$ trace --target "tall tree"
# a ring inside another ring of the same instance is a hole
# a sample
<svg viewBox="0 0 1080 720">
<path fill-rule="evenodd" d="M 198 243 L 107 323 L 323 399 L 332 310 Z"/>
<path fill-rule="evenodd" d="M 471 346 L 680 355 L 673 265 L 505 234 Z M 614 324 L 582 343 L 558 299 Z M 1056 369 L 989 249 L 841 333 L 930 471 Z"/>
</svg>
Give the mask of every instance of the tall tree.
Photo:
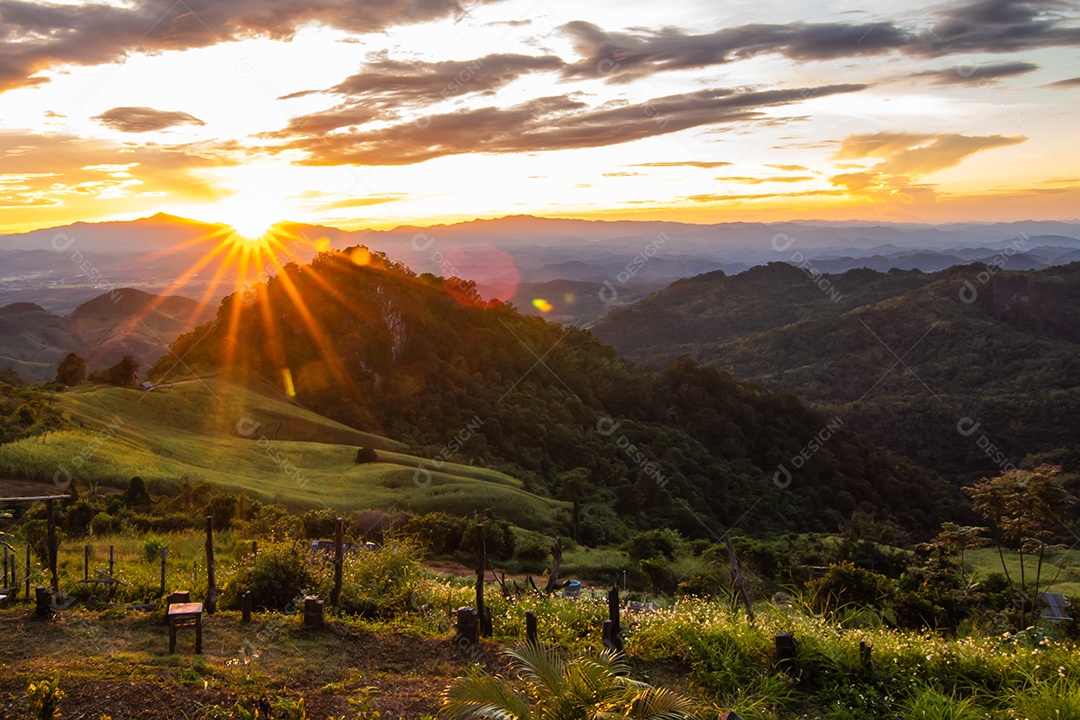
<svg viewBox="0 0 1080 720">
<path fill-rule="evenodd" d="M 86 379 L 87 371 L 85 360 L 74 352 L 69 352 L 60 363 L 57 370 L 55 381 L 58 384 L 66 386 L 72 386 L 80 384 Z"/>
<path fill-rule="evenodd" d="M 1078 501 L 1067 491 L 1059 477 L 1061 467 L 1042 465 L 1030 471 L 1018 469 L 1007 471 L 994 478 L 984 478 L 973 486 L 966 489 L 973 499 L 974 506 L 988 521 L 995 536 L 1001 564 L 1013 592 L 1021 602 L 1019 623 L 1023 627 L 1035 624 L 1044 555 L 1047 545 L 1068 515 L 1069 508 Z M 1020 565 L 1019 591 L 1016 586 L 1005 562 L 1003 549 L 1006 545 L 1019 551 Z M 1037 557 L 1034 580 L 1029 589 L 1026 564 L 1033 554 Z"/>
</svg>

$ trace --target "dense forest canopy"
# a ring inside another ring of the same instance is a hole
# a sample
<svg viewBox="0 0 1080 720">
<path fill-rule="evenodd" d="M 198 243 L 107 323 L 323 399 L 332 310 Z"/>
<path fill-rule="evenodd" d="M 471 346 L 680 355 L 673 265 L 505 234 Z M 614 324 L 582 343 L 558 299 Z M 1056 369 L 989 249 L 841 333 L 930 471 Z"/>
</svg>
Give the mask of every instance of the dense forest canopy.
<svg viewBox="0 0 1080 720">
<path fill-rule="evenodd" d="M 259 374 L 294 390 L 298 403 L 359 428 L 406 441 L 421 454 L 437 460 L 468 461 L 504 470 L 524 479 L 527 489 L 574 503 L 565 526 L 586 543 L 621 540 L 630 529 L 670 526 L 692 536 L 708 536 L 736 526 L 745 531 L 836 530 L 854 517 L 923 536 L 957 511 L 959 498 L 949 487 L 809 408 L 792 394 L 740 383 L 727 374 L 680 357 L 656 372 L 623 360 L 587 332 L 519 314 L 511 305 L 482 301 L 469 281 L 416 274 L 378 254 L 358 248 L 321 254 L 309 265 L 289 265 L 250 296 L 233 295 L 222 302 L 216 320 L 182 337 L 150 373 L 151 378 L 175 380 L 187 372 L 222 368 Z M 781 466 L 792 472 L 790 480 L 776 477 Z"/>
</svg>

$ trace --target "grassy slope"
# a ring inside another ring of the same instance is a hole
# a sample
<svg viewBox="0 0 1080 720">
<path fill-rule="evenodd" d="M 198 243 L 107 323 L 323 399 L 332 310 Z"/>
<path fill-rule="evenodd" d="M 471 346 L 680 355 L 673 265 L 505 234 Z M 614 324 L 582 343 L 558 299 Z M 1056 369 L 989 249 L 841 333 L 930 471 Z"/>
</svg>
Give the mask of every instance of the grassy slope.
<svg viewBox="0 0 1080 720">
<path fill-rule="evenodd" d="M 1047 590 L 1046 585 L 1054 581 L 1049 591 L 1063 594 L 1067 597 L 1080 596 L 1080 550 L 1071 549 L 1063 552 L 1048 553 L 1044 559 L 1040 583 L 1041 590 Z M 965 566 L 969 571 L 973 570 L 980 579 L 992 573 L 1002 573 L 1002 566 L 996 549 L 992 548 L 975 549 L 965 552 Z M 1004 555 L 1009 572 L 1015 582 L 1019 582 L 1020 574 L 1019 553 L 1008 551 Z M 1032 584 L 1037 563 L 1037 556 L 1025 556 L 1025 563 L 1027 582 Z"/>
<path fill-rule="evenodd" d="M 416 512 L 443 510 L 462 513 L 489 507 L 522 527 L 540 527 L 548 521 L 559 504 L 524 492 L 518 479 L 493 471 L 445 462 L 438 470 L 432 461 L 405 454 L 402 443 L 358 431 L 291 404 L 273 388 L 264 384 L 211 377 L 162 387 L 150 393 L 107 387 L 85 387 L 60 395 L 59 404 L 83 426 L 0 446 L 0 475 L 51 480 L 61 467 L 88 480 L 120 485 L 136 474 L 151 482 L 176 482 L 182 477 L 247 491 L 256 497 L 300 505 L 327 505 L 337 509 L 392 508 Z M 360 465 L 353 463 L 357 445 L 377 447 L 382 462 Z M 431 474 L 417 474 L 416 468 L 424 468 Z"/>
</svg>

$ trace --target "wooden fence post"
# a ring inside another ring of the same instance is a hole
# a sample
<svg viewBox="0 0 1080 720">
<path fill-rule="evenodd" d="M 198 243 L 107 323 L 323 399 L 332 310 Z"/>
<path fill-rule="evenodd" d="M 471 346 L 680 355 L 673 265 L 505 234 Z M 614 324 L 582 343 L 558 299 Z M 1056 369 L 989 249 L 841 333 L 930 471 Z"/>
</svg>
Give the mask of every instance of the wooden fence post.
<svg viewBox="0 0 1080 720">
<path fill-rule="evenodd" d="M 241 601 L 242 607 L 242 623 L 250 623 L 251 621 L 252 603 L 250 591 L 245 591 L 242 595 Z"/>
<path fill-rule="evenodd" d="M 167 548 L 163 546 L 160 550 L 160 583 L 159 596 L 164 596 L 166 591 L 166 566 Z"/>
<path fill-rule="evenodd" d="M 533 645 L 538 645 L 538 640 L 537 619 L 534 611 L 530 610 L 525 613 L 526 621 L 526 642 Z"/>
<path fill-rule="evenodd" d="M 335 535 L 334 581 L 334 585 L 331 595 L 331 605 L 336 608 L 339 606 L 343 580 L 343 557 L 344 549 L 343 545 L 344 527 L 344 522 L 342 517 L 337 518 L 337 525 Z"/>
<path fill-rule="evenodd" d="M 606 648 L 620 652 L 624 650 L 624 645 L 621 628 L 618 585 L 615 585 L 608 591 L 609 619 L 603 622 L 603 642 Z"/>
<path fill-rule="evenodd" d="M 207 569 L 207 591 L 204 603 L 206 612 L 211 615 L 216 612 L 216 603 L 217 597 L 215 571 L 215 565 L 213 541 L 213 520 L 212 516 L 206 516 L 206 547 Z"/>
<path fill-rule="evenodd" d="M 470 644 L 476 644 L 479 639 L 478 617 L 474 609 L 470 607 L 460 607 L 457 611 L 457 623 L 456 627 L 457 637 Z"/>
<path fill-rule="evenodd" d="M 57 564 L 58 542 L 55 523 L 53 500 L 49 499 L 45 501 L 47 517 L 48 559 L 49 568 L 52 576 L 51 580 L 52 586 L 52 591 L 54 595 L 59 594 L 59 585 L 57 569 Z"/>
<path fill-rule="evenodd" d="M 787 632 L 776 633 L 774 640 L 777 664 L 782 666 L 793 663 L 796 657 L 797 645 L 792 633 Z"/>
<path fill-rule="evenodd" d="M 478 567 L 476 573 L 476 597 L 477 615 L 480 635 L 484 637 L 490 637 L 493 633 L 492 621 L 490 611 L 486 605 L 484 597 L 484 588 L 487 562 L 485 534 L 485 528 L 483 524 L 477 524 L 477 539 Z"/>
<path fill-rule="evenodd" d="M 88 544 L 84 546 L 84 580 L 89 580 L 89 562 L 91 551 L 91 546 Z"/>
</svg>

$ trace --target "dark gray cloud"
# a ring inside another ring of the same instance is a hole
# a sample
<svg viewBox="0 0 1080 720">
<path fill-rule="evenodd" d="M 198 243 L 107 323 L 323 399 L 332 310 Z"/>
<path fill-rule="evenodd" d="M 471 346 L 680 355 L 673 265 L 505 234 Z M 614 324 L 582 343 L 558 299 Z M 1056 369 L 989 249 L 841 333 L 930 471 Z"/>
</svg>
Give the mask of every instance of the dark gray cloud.
<svg viewBox="0 0 1080 720">
<path fill-rule="evenodd" d="M 323 93 L 343 96 L 349 99 L 337 107 L 291 119 L 284 133 L 324 133 L 337 128 L 363 124 L 378 117 L 385 119 L 398 117 L 398 109 L 424 107 L 452 97 L 477 94 L 492 94 L 524 75 L 535 72 L 556 71 L 564 67 L 564 62 L 556 56 L 531 56 L 515 54 L 493 54 L 470 61 L 406 62 L 389 59 L 385 53 L 366 63 L 362 72 L 349 77 L 337 85 L 322 91 L 305 91 L 286 95 L 284 100 L 314 93 Z"/>
<path fill-rule="evenodd" d="M 257 36 L 286 39 L 306 24 L 319 23 L 355 33 L 378 32 L 395 25 L 428 21 L 463 14 L 465 2 L 454 0 L 363 0 L 141 0 L 128 7 L 90 3 L 82 5 L 55 5 L 13 0 L 0 0 L 0 91 L 46 82 L 38 73 L 63 64 L 90 65 L 118 61 L 133 53 L 148 53 L 195 48 Z M 468 0 L 469 5 L 493 0 Z"/>
<path fill-rule="evenodd" d="M 1027 62 L 1009 62 L 1005 63 L 976 65 L 978 64 L 961 63 L 951 68 L 936 70 L 930 70 L 914 73 L 908 76 L 914 78 L 925 78 L 936 84 L 946 85 L 957 84 L 975 84 L 980 82 L 1021 75 L 1037 70 L 1040 66 Z"/>
<path fill-rule="evenodd" d="M 162 111 L 144 107 L 116 107 L 92 118 L 104 125 L 118 131 L 136 133 L 161 130 L 171 127 L 188 124 L 201 126 L 206 124 L 203 121 L 185 112 L 173 111 Z"/>
<path fill-rule="evenodd" d="M 1064 11 L 1071 6 L 1056 0 L 978 0 L 958 6 L 949 6 L 936 14 L 936 22 L 927 27 L 907 27 L 891 21 L 859 23 L 828 22 L 824 23 L 749 24 L 695 35 L 671 27 L 655 31 L 609 32 L 584 20 L 567 23 L 561 29 L 570 37 L 581 59 L 563 70 L 567 77 L 605 77 L 616 83 L 663 71 L 703 68 L 768 53 L 779 54 L 795 60 L 824 60 L 879 55 L 893 52 L 930 57 L 976 52 L 1003 53 L 1048 47 L 1080 45 L 1080 27 L 1073 26 Z"/>
<path fill-rule="evenodd" d="M 403 122 L 369 131 L 352 130 L 320 136 L 300 136 L 268 150 L 300 149 L 308 154 L 304 164 L 323 165 L 355 164 L 368 165 L 407 165 L 445 156 L 467 153 L 514 153 L 607 146 L 708 125 L 756 120 L 763 117 L 762 108 L 793 104 L 809 98 L 864 90 L 865 85 L 834 85 L 821 87 L 742 92 L 729 89 L 712 89 L 654 99 L 645 103 L 593 108 L 578 100 L 563 96 L 541 98 L 508 108 L 481 108 L 430 116 L 418 122 Z"/>
<path fill-rule="evenodd" d="M 1069 78 L 1064 79 L 1048 84 L 1047 87 L 1062 88 L 1070 88 L 1080 86 L 1080 77 Z"/>
</svg>

